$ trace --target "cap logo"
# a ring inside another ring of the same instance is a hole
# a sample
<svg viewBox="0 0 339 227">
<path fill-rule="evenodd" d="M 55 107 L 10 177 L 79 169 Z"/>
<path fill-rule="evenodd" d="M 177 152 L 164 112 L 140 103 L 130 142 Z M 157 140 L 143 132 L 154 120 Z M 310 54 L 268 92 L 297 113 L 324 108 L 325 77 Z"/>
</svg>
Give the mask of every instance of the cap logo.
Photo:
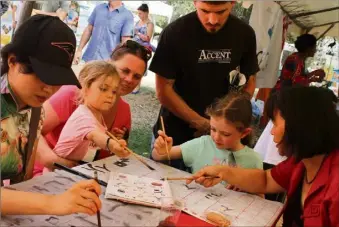
<svg viewBox="0 0 339 227">
<path fill-rule="evenodd" d="M 74 55 L 75 48 L 73 44 L 68 42 L 52 42 L 51 45 L 56 47 L 66 52 L 69 57 L 69 61 L 72 62 L 72 59 Z"/>
</svg>

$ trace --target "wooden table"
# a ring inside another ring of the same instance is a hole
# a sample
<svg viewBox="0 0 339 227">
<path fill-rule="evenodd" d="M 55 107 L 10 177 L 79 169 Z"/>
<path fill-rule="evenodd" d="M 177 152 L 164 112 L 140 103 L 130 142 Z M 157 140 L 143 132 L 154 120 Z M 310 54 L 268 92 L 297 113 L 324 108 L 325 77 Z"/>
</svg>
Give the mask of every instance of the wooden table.
<svg viewBox="0 0 339 227">
<path fill-rule="evenodd" d="M 169 183 L 174 197 L 181 200 L 185 206 L 183 210 L 192 215 L 204 219 L 206 211 L 217 211 L 229 217 L 232 222 L 232 226 L 266 226 L 272 223 L 282 208 L 282 204 L 275 202 L 265 200 L 257 196 L 228 190 L 221 184 L 208 189 L 194 183 L 188 186 L 182 181 L 174 181 Z M 158 226 L 160 210 L 158 209 L 141 206 L 126 204 L 113 200 L 108 200 L 104 198 L 105 188 L 102 186 L 103 192 L 100 198 L 103 204 L 101 214 L 102 226 Z M 91 166 L 98 170 L 99 178 L 107 182 L 109 176 L 109 172 L 103 168 L 104 162 L 108 170 L 158 179 L 165 177 L 176 177 L 189 176 L 190 174 L 153 161 L 148 159 L 144 159 L 156 170 L 150 170 L 133 157 L 129 158 L 127 161 L 123 161 L 117 157 L 115 156 L 91 163 Z M 2 217 L 1 226 L 97 226 L 96 216 L 90 216 L 83 214 L 74 214 L 65 216 L 48 216 L 44 215 L 30 216 L 15 215 Z M 62 193 L 82 178 L 61 170 L 57 170 L 54 172 L 48 173 L 19 184 L 11 186 L 18 190 L 38 192 L 48 194 Z M 75 169 L 93 177 L 93 170 L 87 164 L 75 167 Z"/>
</svg>

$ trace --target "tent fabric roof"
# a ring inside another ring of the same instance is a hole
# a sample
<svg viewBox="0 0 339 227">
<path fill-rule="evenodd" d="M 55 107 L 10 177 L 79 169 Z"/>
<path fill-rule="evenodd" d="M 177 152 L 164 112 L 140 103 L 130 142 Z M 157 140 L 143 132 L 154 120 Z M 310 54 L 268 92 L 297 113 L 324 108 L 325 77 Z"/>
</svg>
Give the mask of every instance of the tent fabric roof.
<svg viewBox="0 0 339 227">
<path fill-rule="evenodd" d="M 277 2 L 288 15 L 297 26 L 308 31 L 308 33 L 313 34 L 319 38 L 326 31 L 326 36 L 339 37 L 339 0 L 299 0 L 297 1 L 279 1 Z"/>
</svg>

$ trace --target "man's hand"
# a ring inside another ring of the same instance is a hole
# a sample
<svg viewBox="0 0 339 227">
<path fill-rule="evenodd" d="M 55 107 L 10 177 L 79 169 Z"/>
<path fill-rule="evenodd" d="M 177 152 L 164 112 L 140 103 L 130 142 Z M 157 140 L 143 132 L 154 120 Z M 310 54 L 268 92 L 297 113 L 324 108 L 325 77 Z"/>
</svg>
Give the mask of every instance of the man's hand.
<svg viewBox="0 0 339 227">
<path fill-rule="evenodd" d="M 17 24 L 17 21 L 13 21 L 12 24 L 12 29 L 15 29 Z"/>
<path fill-rule="evenodd" d="M 78 49 L 75 53 L 74 57 L 73 64 L 78 65 L 81 59 L 82 55 L 82 50 L 80 50 Z"/>
</svg>

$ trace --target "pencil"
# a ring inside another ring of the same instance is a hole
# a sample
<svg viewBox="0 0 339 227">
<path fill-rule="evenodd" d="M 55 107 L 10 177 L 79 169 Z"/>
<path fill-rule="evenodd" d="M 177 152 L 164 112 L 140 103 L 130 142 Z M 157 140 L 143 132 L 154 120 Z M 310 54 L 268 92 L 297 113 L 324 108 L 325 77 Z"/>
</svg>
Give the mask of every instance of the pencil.
<svg viewBox="0 0 339 227">
<path fill-rule="evenodd" d="M 148 168 L 151 170 L 155 170 L 154 168 L 149 165 L 147 165 L 149 164 L 145 161 L 135 153 L 127 147 L 124 147 L 125 150 L 129 151 L 131 155 L 132 155 L 138 160 L 142 163 Z M 117 142 L 119 142 L 117 138 L 109 132 L 107 130 L 106 133 L 109 137 Z"/>
<path fill-rule="evenodd" d="M 90 176 L 73 169 L 69 168 L 58 163 L 54 163 L 54 167 L 55 165 L 56 167 L 61 169 L 67 172 L 81 177 L 87 179 L 92 179 L 94 178 Z M 107 187 L 107 183 L 101 180 L 98 180 L 98 183 L 103 186 L 106 187 Z"/>
<path fill-rule="evenodd" d="M 171 163 L 169 152 L 166 137 L 165 140 L 165 144 L 168 160 L 170 166 L 170 161 Z M 166 133 L 164 125 L 163 117 L 161 115 L 160 117 L 162 128 L 162 130 L 166 136 Z"/>
<path fill-rule="evenodd" d="M 101 219 L 100 210 L 98 210 L 97 215 L 98 227 L 101 227 Z M 97 171 L 94 171 L 94 178 L 97 183 L 98 181 L 98 176 Z"/>
</svg>

